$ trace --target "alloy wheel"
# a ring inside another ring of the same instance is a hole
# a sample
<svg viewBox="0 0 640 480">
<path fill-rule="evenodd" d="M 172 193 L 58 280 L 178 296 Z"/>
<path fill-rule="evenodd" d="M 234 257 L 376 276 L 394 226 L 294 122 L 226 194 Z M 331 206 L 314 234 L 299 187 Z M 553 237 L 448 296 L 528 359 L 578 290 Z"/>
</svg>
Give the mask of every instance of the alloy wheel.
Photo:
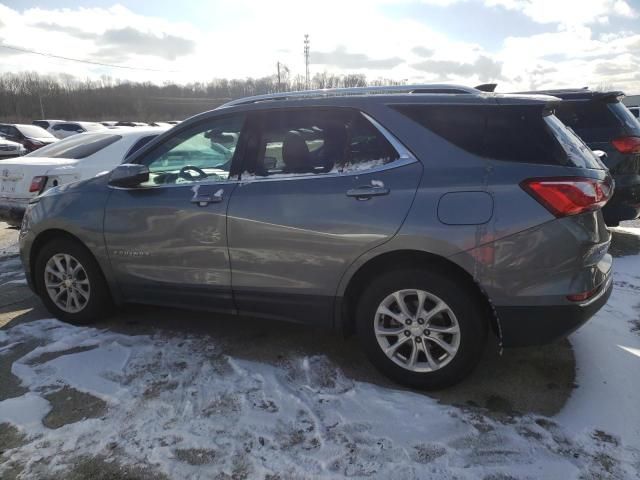
<svg viewBox="0 0 640 480">
<path fill-rule="evenodd" d="M 68 254 L 59 253 L 54 255 L 47 261 L 44 273 L 45 288 L 50 298 L 58 308 L 67 313 L 77 313 L 84 309 L 88 302 L 90 297 L 90 284 L 89 279 L 85 270 L 81 263 L 74 257 Z"/>
<path fill-rule="evenodd" d="M 374 321 L 374 330 L 378 344 L 389 359 L 401 367 L 413 372 L 432 372 L 440 369 L 453 360 L 460 346 L 460 328 L 457 318 L 447 303 L 437 296 L 427 291 L 415 289 L 406 289 L 394 292 L 383 299 L 376 311 Z"/>
</svg>

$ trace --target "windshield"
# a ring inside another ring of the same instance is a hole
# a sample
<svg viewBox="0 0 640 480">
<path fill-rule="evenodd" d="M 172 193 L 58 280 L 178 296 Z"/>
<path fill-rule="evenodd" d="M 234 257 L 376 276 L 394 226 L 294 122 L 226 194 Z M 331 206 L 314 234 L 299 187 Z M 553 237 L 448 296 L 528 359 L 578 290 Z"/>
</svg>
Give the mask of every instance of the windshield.
<svg viewBox="0 0 640 480">
<path fill-rule="evenodd" d="M 38 138 L 56 138 L 48 132 L 42 128 L 34 125 L 17 125 L 16 127 L 23 135 L 27 137 Z"/>
<path fill-rule="evenodd" d="M 71 159 L 80 159 L 85 158 L 120 140 L 122 137 L 118 135 L 103 133 L 90 133 L 75 135 L 51 144 L 37 150 L 27 155 L 29 157 L 41 157 Z"/>
<path fill-rule="evenodd" d="M 545 122 L 563 150 L 566 154 L 569 163 L 578 167 L 583 167 L 595 169 L 604 169 L 605 167 L 587 145 L 568 127 L 564 124 L 554 115 L 548 115 L 544 117 Z"/>
</svg>

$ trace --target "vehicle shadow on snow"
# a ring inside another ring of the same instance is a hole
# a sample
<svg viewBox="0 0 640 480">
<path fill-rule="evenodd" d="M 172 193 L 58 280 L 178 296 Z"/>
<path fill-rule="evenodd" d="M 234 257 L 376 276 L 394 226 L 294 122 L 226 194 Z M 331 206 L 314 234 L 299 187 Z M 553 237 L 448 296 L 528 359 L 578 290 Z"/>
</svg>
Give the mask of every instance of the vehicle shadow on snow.
<svg viewBox="0 0 640 480">
<path fill-rule="evenodd" d="M 268 320 L 136 305 L 127 307 L 112 320 L 99 326 L 130 335 L 153 333 L 158 329 L 178 335 L 210 336 L 223 354 L 236 358 L 273 364 L 279 364 L 288 359 L 321 355 L 327 356 L 336 369 L 340 369 L 347 378 L 395 389 L 403 389 L 375 370 L 361 350 L 355 337 L 345 338 L 329 331 L 306 326 Z M 481 362 L 469 378 L 457 385 L 442 391 L 421 393 L 448 405 L 486 408 L 490 414 L 500 415 L 535 414 L 552 416 L 562 408 L 575 385 L 575 360 L 570 344 L 566 340 L 542 347 L 507 349 L 500 356 L 495 340 L 490 340 Z"/>
<path fill-rule="evenodd" d="M 335 368 L 341 370 L 347 378 L 395 389 L 403 389 L 378 372 L 368 361 L 354 337 L 346 338 L 326 330 L 276 321 L 173 309 L 134 305 L 122 310 L 110 320 L 98 323 L 95 327 L 131 335 L 154 334 L 159 330 L 179 336 L 209 336 L 224 355 L 247 360 L 279 364 L 288 359 L 319 355 L 327 356 Z M 575 386 L 575 359 L 569 342 L 565 340 L 541 347 L 506 349 L 500 356 L 495 339 L 490 338 L 481 362 L 472 374 L 458 385 L 436 392 L 418 392 L 448 405 L 484 408 L 489 414 L 502 415 L 535 414 L 552 416 L 562 408 Z M 6 323 L 4 329 L 20 323 L 48 317 L 36 296 L 19 304 L 21 312 Z M 0 314 L 10 313 L 12 305 L 0 309 Z"/>
</svg>

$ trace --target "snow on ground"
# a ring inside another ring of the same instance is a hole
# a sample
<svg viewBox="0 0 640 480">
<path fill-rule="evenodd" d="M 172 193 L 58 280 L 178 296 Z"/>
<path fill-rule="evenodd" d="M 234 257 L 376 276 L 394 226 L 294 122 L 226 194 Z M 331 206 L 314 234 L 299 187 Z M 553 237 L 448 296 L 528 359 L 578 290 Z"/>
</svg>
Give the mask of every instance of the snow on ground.
<svg viewBox="0 0 640 480">
<path fill-rule="evenodd" d="M 0 332 L 0 357 L 23 345 L 33 345 L 29 352 L 14 361 L 10 370 L 28 391 L 19 397 L 0 401 L 0 429 L 18 428 L 20 440 L 9 447 L 0 458 L 0 475 L 18 467 L 25 479 L 58 472 L 63 475 L 83 456 L 100 457 L 124 465 L 141 465 L 169 478 L 334 478 L 338 477 L 470 479 L 548 478 L 553 479 L 639 479 L 640 454 L 640 255 L 615 259 L 615 290 L 606 308 L 570 338 L 577 358 L 577 388 L 561 413 L 552 419 L 536 415 L 492 414 L 480 408 L 444 406 L 420 394 L 373 385 L 348 378 L 324 356 L 285 357 L 276 365 L 226 356 L 214 337 L 164 332 L 136 336 L 92 328 L 72 326 L 50 319 L 20 324 Z M 98 406 L 74 421 L 51 424 L 61 408 L 55 392 L 83 394 L 84 403 Z"/>
</svg>

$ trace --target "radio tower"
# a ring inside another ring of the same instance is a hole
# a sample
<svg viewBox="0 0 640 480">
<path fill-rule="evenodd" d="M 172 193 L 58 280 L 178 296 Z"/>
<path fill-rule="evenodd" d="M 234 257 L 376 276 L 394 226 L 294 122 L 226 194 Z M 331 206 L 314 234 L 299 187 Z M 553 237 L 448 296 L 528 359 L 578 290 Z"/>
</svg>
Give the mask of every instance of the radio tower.
<svg viewBox="0 0 640 480">
<path fill-rule="evenodd" d="M 309 62 L 310 46 L 309 35 L 305 33 L 304 38 L 304 46 L 305 68 L 305 81 L 306 89 L 310 89 L 310 83 Z"/>
</svg>

